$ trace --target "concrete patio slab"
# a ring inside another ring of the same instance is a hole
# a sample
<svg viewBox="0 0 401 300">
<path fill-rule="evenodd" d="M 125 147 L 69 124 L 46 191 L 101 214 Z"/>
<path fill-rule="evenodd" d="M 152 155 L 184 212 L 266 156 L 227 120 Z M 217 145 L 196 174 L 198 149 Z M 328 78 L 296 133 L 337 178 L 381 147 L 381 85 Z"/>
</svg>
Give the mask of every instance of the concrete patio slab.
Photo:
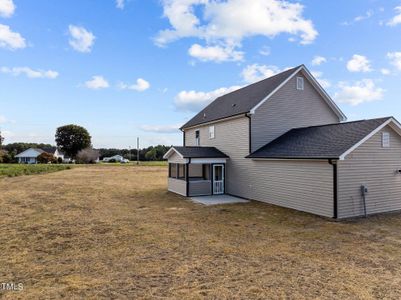
<svg viewBox="0 0 401 300">
<path fill-rule="evenodd" d="M 249 201 L 242 198 L 240 198 L 228 195 L 214 195 L 212 196 L 208 196 L 190 197 L 190 198 L 193 202 L 198 203 L 209 206 L 212 205 L 232 204 L 239 203 L 248 203 Z"/>
</svg>

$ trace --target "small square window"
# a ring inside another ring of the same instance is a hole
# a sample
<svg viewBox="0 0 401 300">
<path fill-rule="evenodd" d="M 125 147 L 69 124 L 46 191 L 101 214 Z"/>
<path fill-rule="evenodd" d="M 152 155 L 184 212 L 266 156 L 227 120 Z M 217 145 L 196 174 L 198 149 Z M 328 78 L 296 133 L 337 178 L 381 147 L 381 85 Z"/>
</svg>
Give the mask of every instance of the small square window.
<svg viewBox="0 0 401 300">
<path fill-rule="evenodd" d="M 215 126 L 210 126 L 209 129 L 209 139 L 214 139 L 215 137 Z"/>
<path fill-rule="evenodd" d="M 302 77 L 297 77 L 297 82 L 296 80 L 297 86 L 297 90 L 304 90 L 304 78 Z"/>
<path fill-rule="evenodd" d="M 383 132 L 382 135 L 382 147 L 385 148 L 389 148 L 390 146 L 390 133 L 388 132 Z"/>
</svg>

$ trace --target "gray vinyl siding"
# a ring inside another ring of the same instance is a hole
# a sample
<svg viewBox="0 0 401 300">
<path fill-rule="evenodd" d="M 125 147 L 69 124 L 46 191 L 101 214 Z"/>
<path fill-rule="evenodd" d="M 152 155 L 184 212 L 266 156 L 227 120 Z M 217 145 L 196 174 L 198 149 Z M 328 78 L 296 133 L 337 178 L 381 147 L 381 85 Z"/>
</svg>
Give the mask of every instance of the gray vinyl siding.
<svg viewBox="0 0 401 300">
<path fill-rule="evenodd" d="M 248 170 L 248 160 L 244 158 L 249 154 L 249 120 L 246 116 L 237 118 L 221 122 L 214 123 L 215 129 L 215 139 L 209 139 L 209 126 L 207 125 L 198 127 L 195 129 L 189 129 L 185 131 L 186 137 L 186 146 L 195 146 L 195 130 L 200 129 L 200 146 L 211 146 L 215 147 L 230 157 L 228 158 L 226 165 L 226 192 L 230 194 L 239 195 L 246 195 L 242 192 L 247 190 L 247 183 L 246 176 L 244 176 L 246 170 Z"/>
<path fill-rule="evenodd" d="M 333 167 L 326 161 L 294 160 L 261 160 L 259 161 L 251 161 L 250 184 L 247 197 L 252 199 L 315 214 L 328 217 L 333 217 L 334 213 L 333 174 Z"/>
<path fill-rule="evenodd" d="M 304 76 L 304 90 L 296 90 L 296 78 L 303 75 L 300 73 L 295 76 L 269 99 L 258 108 L 252 116 L 252 151 L 256 150 L 293 128 L 335 123 L 340 123 L 339 118 L 328 105 L 307 79 Z"/>
<path fill-rule="evenodd" d="M 201 146 L 214 146 L 229 156 L 226 166 L 226 193 L 241 197 L 260 201 L 329 217 L 333 217 L 333 167 L 326 161 L 291 161 L 287 160 L 273 161 L 255 161 L 244 157 L 248 155 L 249 121 L 246 116 L 232 120 L 215 123 L 215 139 L 208 139 L 208 126 L 201 126 L 195 129 L 186 130 L 186 146 L 195 146 L 195 130 L 200 129 Z"/>
<path fill-rule="evenodd" d="M 401 175 L 396 174 L 396 170 L 401 168 L 401 137 L 388 126 L 380 132 L 376 134 L 371 138 L 346 157 L 345 161 L 339 161 L 338 166 L 338 180 L 339 189 L 338 208 L 339 218 L 353 217 L 362 215 L 364 214 L 363 205 L 360 189 L 361 185 L 367 185 L 369 190 L 366 198 L 367 212 L 369 214 L 401 210 Z M 390 132 L 391 140 L 390 148 L 382 148 L 382 131 Z"/>
<path fill-rule="evenodd" d="M 187 163 L 187 160 L 183 158 L 182 158 L 175 152 L 169 157 L 168 161 L 171 163 L 178 163 L 183 164 Z"/>
<path fill-rule="evenodd" d="M 180 180 L 173 178 L 168 178 L 168 190 L 170 191 L 181 195 L 186 196 L 186 181 L 184 180 Z"/>
<path fill-rule="evenodd" d="M 189 196 L 193 196 L 210 195 L 212 194 L 211 187 L 211 181 L 191 181 L 193 182 L 189 182 Z"/>
</svg>

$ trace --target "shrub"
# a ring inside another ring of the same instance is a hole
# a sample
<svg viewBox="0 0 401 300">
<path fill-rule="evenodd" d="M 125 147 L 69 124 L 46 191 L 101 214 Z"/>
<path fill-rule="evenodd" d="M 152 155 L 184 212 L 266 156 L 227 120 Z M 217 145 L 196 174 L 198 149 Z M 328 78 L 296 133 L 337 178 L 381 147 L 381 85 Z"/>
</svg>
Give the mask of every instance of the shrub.
<svg viewBox="0 0 401 300">
<path fill-rule="evenodd" d="M 64 163 L 63 162 L 63 159 L 60 157 L 57 158 L 57 163 L 60 164 Z"/>
<path fill-rule="evenodd" d="M 57 161 L 53 154 L 48 153 L 44 152 L 37 157 L 37 162 L 40 163 L 44 164 L 51 163 L 56 163 Z"/>
</svg>

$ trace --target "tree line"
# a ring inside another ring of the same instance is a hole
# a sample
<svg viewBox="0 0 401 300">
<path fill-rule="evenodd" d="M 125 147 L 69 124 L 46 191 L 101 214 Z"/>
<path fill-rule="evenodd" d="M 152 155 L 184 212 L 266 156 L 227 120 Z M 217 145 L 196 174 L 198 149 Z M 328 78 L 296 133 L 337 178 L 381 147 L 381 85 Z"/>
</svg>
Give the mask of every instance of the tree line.
<svg viewBox="0 0 401 300">
<path fill-rule="evenodd" d="M 105 157 L 111 157 L 116 155 L 120 155 L 132 161 L 137 159 L 137 149 L 122 149 L 110 148 L 93 149 L 91 141 L 91 137 L 88 131 L 83 127 L 75 125 L 68 125 L 57 128 L 55 138 L 57 146 L 65 155 L 79 162 L 84 163 L 94 162 L 98 157 L 101 161 Z M 20 153 L 30 148 L 38 148 L 40 149 L 54 147 L 53 145 L 42 143 L 25 143 L 21 142 L 15 143 L 11 143 L 3 145 L 4 139 L 0 133 L 0 163 L 12 163 L 16 162 L 15 156 Z M 158 161 L 163 160 L 163 157 L 170 147 L 163 145 L 158 145 L 145 148 L 139 149 L 139 159 L 142 161 Z M 51 157 L 44 155 L 44 161 L 55 162 Z"/>
</svg>

